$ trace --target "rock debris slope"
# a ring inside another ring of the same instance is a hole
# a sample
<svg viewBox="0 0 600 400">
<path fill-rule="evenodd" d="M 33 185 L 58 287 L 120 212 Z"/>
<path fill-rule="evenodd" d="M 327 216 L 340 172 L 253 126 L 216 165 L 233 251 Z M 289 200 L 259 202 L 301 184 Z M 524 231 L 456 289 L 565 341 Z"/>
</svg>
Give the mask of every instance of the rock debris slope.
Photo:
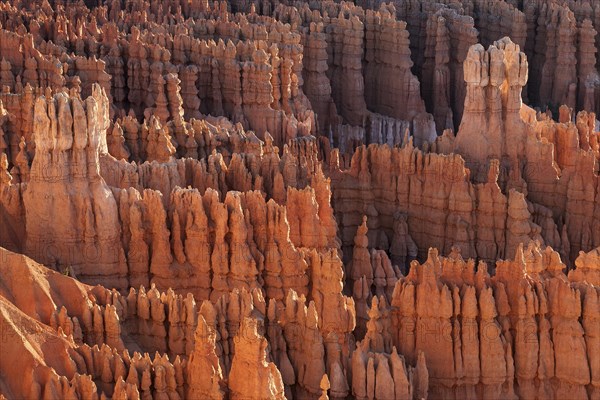
<svg viewBox="0 0 600 400">
<path fill-rule="evenodd" d="M 545 0 L 413 0 L 337 2 L 152 0 L 100 1 L 18 0 L 0 4 L 0 399 L 320 399 L 600 399 L 600 136 L 596 114 L 600 109 L 600 79 L 597 56 L 600 2 Z"/>
</svg>

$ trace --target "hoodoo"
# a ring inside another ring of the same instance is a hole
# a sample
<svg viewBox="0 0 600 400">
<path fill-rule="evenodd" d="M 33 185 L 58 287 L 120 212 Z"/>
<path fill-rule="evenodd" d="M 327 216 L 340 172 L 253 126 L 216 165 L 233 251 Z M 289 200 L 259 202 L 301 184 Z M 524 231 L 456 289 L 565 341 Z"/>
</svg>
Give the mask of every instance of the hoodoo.
<svg viewBox="0 0 600 400">
<path fill-rule="evenodd" d="M 599 0 L 523 0 L 260 1 L 138 0 L 17 0 L 0 2 L 0 399 L 243 400 L 600 399 L 600 143 Z"/>
</svg>

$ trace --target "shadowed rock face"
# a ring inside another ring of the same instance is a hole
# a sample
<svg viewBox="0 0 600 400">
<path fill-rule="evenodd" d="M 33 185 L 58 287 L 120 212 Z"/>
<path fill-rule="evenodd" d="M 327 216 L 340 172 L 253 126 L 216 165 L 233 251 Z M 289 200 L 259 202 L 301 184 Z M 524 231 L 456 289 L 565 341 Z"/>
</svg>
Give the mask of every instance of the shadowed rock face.
<svg viewBox="0 0 600 400">
<path fill-rule="evenodd" d="M 600 4 L 595 1 L 415 1 L 299 2 L 109 1 L 104 5 L 36 0 L 0 3 L 0 399 L 351 399 L 595 399 L 600 397 L 600 133 L 596 131 L 600 80 L 595 63 Z"/>
</svg>

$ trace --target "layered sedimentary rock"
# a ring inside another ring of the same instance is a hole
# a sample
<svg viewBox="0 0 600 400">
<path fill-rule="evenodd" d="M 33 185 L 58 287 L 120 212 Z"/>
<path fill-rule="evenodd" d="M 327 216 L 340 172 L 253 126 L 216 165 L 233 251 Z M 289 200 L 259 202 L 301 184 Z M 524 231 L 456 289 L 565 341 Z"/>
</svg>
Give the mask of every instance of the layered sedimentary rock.
<svg viewBox="0 0 600 400">
<path fill-rule="evenodd" d="M 543 228 L 535 223 L 526 199 L 519 193 L 505 195 L 499 187 L 499 165 L 491 166 L 486 182 L 479 184 L 471 184 L 463 159 L 455 155 L 424 154 L 409 143 L 399 149 L 373 145 L 359 148 L 353 157 L 350 169 L 340 170 L 334 154 L 330 172 L 334 176 L 333 201 L 337 216 L 343 246 L 351 246 L 358 223 L 365 213 L 368 217 L 370 246 L 388 251 L 393 255 L 407 261 L 415 255 L 415 244 L 421 257 L 427 254 L 428 246 L 434 245 L 444 253 L 448 253 L 453 246 L 459 246 L 465 255 L 491 260 L 514 255 L 514 243 L 540 238 L 558 248 L 562 243 L 555 223 L 550 220 Z"/>
<path fill-rule="evenodd" d="M 457 7 L 445 7 L 442 2 L 410 1 L 396 1 L 395 3 L 398 17 L 407 22 L 407 28 L 409 32 L 411 55 L 415 63 L 415 72 L 421 81 L 423 97 L 428 111 L 434 115 L 439 134 L 447 128 L 455 129 L 461 119 L 466 90 L 461 66 L 465 59 L 470 46 L 477 43 L 477 32 L 473 18 L 462 9 Z"/>
<path fill-rule="evenodd" d="M 326 124 L 323 131 L 337 147 L 347 147 L 348 131 L 372 130 L 372 139 L 365 137 L 362 142 L 385 143 L 375 138 L 385 134 L 384 130 L 375 128 L 372 122 L 387 118 L 398 124 L 403 123 L 410 125 L 412 131 L 419 132 L 419 122 L 428 118 L 421 95 L 419 79 L 411 72 L 412 65 L 406 24 L 396 18 L 394 8 L 383 4 L 376 10 L 365 10 L 345 2 L 339 3 L 324 3 L 317 9 L 311 11 L 306 4 L 297 4 L 301 12 L 289 6 L 279 5 L 274 13 L 278 18 L 301 26 L 300 31 L 305 32 L 305 42 L 311 46 L 305 63 L 304 74 L 308 80 L 318 83 L 318 87 L 307 89 L 313 106 L 321 110 L 320 117 Z M 315 33 L 322 30 L 323 34 L 317 36 L 327 44 L 328 68 L 321 67 L 326 76 L 320 74 L 317 82 L 316 68 L 312 62 L 313 56 L 325 60 L 312 48 L 317 47 Z M 342 124 L 338 126 L 332 118 L 334 111 L 338 112 Z M 328 85 L 331 89 L 331 97 L 335 105 L 335 110 L 328 106 L 329 90 Z M 434 139 L 430 135 L 423 139 L 430 142 Z M 428 127 L 428 133 L 436 130 Z"/>
<path fill-rule="evenodd" d="M 31 1 L 0 4 L 0 333 L 0 398 L 165 399 L 250 399 L 597 398 L 600 394 L 598 290 L 600 253 L 598 86 L 596 47 L 600 10 L 596 2 L 568 2 L 551 0 L 342 2 L 200 1 L 141 1 L 98 4 Z"/>
<path fill-rule="evenodd" d="M 560 123 L 555 123 L 545 116 L 522 104 L 520 94 L 527 77 L 526 58 L 511 41 L 501 40 L 485 51 L 479 46 L 472 47 L 465 65 L 465 75 L 470 89 L 465 104 L 467 110 L 455 139 L 449 135 L 448 145 L 451 150 L 446 147 L 445 140 L 438 139 L 441 152 L 454 151 L 463 155 L 475 181 L 485 181 L 487 170 L 491 169 L 490 158 L 498 159 L 504 176 L 502 186 L 519 190 L 532 202 L 551 210 L 554 221 L 565 220 L 564 226 L 559 228 L 566 231 L 567 240 L 562 239 L 564 252 L 569 262 L 573 262 L 580 249 L 588 250 L 597 246 L 598 235 L 581 215 L 586 215 L 590 222 L 594 217 L 595 202 L 597 181 L 596 169 L 597 159 L 595 144 L 590 147 L 589 132 L 590 116 L 586 113 L 579 113 L 576 124 L 571 121 L 571 110 L 567 107 L 561 107 Z M 581 202 L 587 197 L 591 203 L 588 207 L 573 209 L 575 196 L 581 196 Z M 587 192 L 585 186 L 590 188 Z"/>
<path fill-rule="evenodd" d="M 93 94 L 83 102 L 78 98 L 71 98 L 63 93 L 47 99 L 41 96 L 34 104 L 33 131 L 36 155 L 32 163 L 27 188 L 23 193 L 23 206 L 25 210 L 26 234 L 23 248 L 24 252 L 49 265 L 61 264 L 72 268 L 76 274 L 97 282 L 100 274 L 112 281 L 110 286 L 123 287 L 127 272 L 119 238 L 120 226 L 117 215 L 117 205 L 110 190 L 101 177 L 99 157 L 101 152 L 106 152 L 106 132 L 108 125 L 108 100 L 99 86 L 95 86 Z M 56 224 L 54 219 L 61 215 L 62 224 Z"/>
<path fill-rule="evenodd" d="M 365 89 L 365 99 L 370 110 L 402 120 L 411 120 L 419 113 L 424 112 L 425 108 L 420 96 L 420 87 L 418 79 L 411 72 L 412 63 L 410 59 L 408 33 L 405 22 L 397 21 L 388 10 L 382 7 L 378 14 L 367 10 L 366 19 Z M 402 97 L 397 96 L 396 93 L 403 93 Z"/>
<path fill-rule="evenodd" d="M 381 398 L 477 396 L 481 393 L 491 398 L 542 396 L 549 398 L 585 397 L 598 391 L 596 354 L 598 295 L 596 287 L 598 250 L 580 255 L 576 268 L 566 277 L 559 253 L 533 242 L 526 247 L 519 245 L 514 260 L 496 262 L 496 274 L 490 278 L 486 263 L 463 259 L 457 248 L 446 259 L 430 249 L 426 263 L 412 263 L 410 273 L 396 282 L 389 304 L 385 296 L 374 296 L 370 302 L 366 332 L 350 356 L 320 323 L 318 307 L 313 301 L 308 305 L 292 291 L 278 307 L 273 299 L 268 306 L 259 291 L 235 291 L 213 303 L 205 301 L 199 306 L 191 295 L 184 299 L 172 293 L 159 293 L 155 287 L 127 297 L 100 287 L 88 287 L 17 254 L 2 250 L 3 264 L 2 320 L 7 329 L 32 329 L 35 333 L 16 331 L 6 337 L 37 341 L 46 334 L 53 346 L 54 357 L 45 356 L 45 364 L 29 368 L 36 373 L 11 381 L 5 373 L 3 391 L 10 397 L 88 396 L 93 393 L 131 398 L 150 396 L 225 398 L 254 393 L 253 398 L 273 398 L 300 391 L 317 395 L 323 386 L 321 376 L 328 376 L 330 395 Z M 4 353 L 3 361 L 24 363 L 23 354 L 29 351 L 11 345 L 12 352 Z M 164 319 L 168 309 L 168 332 L 159 333 L 164 324 L 151 325 Z M 168 352 L 170 356 L 141 354 L 139 345 L 147 351 Z M 271 364 L 265 361 L 266 340 L 271 342 Z M 28 292 L 23 292 L 23 278 L 30 282 Z M 427 305 L 434 302 L 441 306 L 434 308 Z M 251 380 L 245 371 L 254 371 Z"/>
<path fill-rule="evenodd" d="M 465 112 L 454 144 L 456 153 L 463 154 L 476 179 L 483 165 L 491 158 L 500 159 L 505 157 L 517 159 L 526 146 L 520 146 L 509 136 L 514 132 L 526 132 L 525 122 L 521 120 L 521 91 L 527 80 L 527 61 L 524 53 L 519 52 L 519 47 L 510 41 L 498 41 L 486 51 L 481 44 L 471 47 L 464 65 L 465 78 L 468 96 L 465 100 Z M 520 138 L 521 144 L 526 140 Z"/>
<path fill-rule="evenodd" d="M 414 264 L 409 275 L 397 284 L 392 305 L 399 306 L 398 313 L 392 311 L 391 324 L 398 326 L 393 331 L 399 335 L 392 340 L 412 361 L 422 349 L 428 361 L 429 380 L 440 382 L 432 395 L 445 397 L 458 395 L 499 397 L 514 396 L 522 397 L 539 396 L 550 398 L 575 397 L 586 398 L 588 389 L 592 394 L 598 390 L 594 379 L 595 357 L 593 351 L 596 328 L 591 328 L 598 290 L 588 283 L 587 290 L 579 283 L 581 278 L 564 275 L 560 256 L 550 248 L 542 250 L 538 244 L 533 243 L 524 248 L 521 244 L 514 260 L 497 262 L 495 276 L 490 278 L 485 264 L 479 263 L 476 272 L 474 260 L 464 261 L 459 253 L 453 252 L 446 258 L 440 258 L 433 249 L 424 265 Z M 439 296 L 441 307 L 435 310 L 426 306 L 432 296 Z M 573 344 L 566 352 L 561 341 L 566 340 Z M 434 361 L 438 367 L 430 367 Z M 462 383 L 455 386 L 458 378 Z M 583 339 L 590 334 L 590 340 Z"/>
<path fill-rule="evenodd" d="M 557 248 L 569 263 L 573 262 L 579 249 L 592 249 L 596 244 L 596 234 L 591 226 L 583 228 L 584 237 L 579 229 L 571 230 L 562 218 L 567 218 L 573 223 L 586 225 L 595 219 L 592 206 L 577 209 L 572 207 L 575 187 L 566 189 L 568 177 L 593 174 L 596 155 L 589 144 L 589 115 L 582 113 L 577 117 L 578 124 L 573 124 L 568 116 L 557 125 L 522 104 L 520 94 L 526 79 L 526 58 L 511 41 L 502 40 L 485 52 L 481 46 L 472 47 L 465 68 L 469 91 L 466 101 L 466 113 L 457 136 L 447 132 L 435 142 L 434 150 L 439 153 L 458 152 L 464 156 L 469 170 L 464 170 L 459 160 L 422 153 L 409 145 L 404 149 L 389 149 L 373 146 L 358 149 L 348 170 L 339 167 L 337 152 L 330 159 L 330 173 L 337 178 L 333 181 L 334 207 L 338 213 L 343 243 L 349 245 L 362 215 L 367 214 L 374 230 L 384 230 L 386 236 L 371 243 L 373 247 L 387 249 L 393 233 L 391 223 L 394 209 L 408 212 L 409 231 L 422 253 L 427 249 L 420 246 L 421 237 L 428 243 L 436 241 L 435 246 L 447 253 L 453 245 L 459 245 L 465 253 L 489 260 L 511 256 L 517 243 L 541 237 L 549 244 Z M 443 191 L 444 182 L 453 182 L 452 191 L 457 191 L 457 182 L 482 182 L 464 189 L 464 210 L 470 210 L 461 216 L 455 194 Z M 423 210 L 423 205 L 438 197 L 445 200 L 430 203 L 442 213 L 431 219 L 432 212 Z M 442 219 L 438 233 L 432 235 L 431 227 L 421 235 L 422 217 L 427 218 L 427 226 L 436 225 Z M 494 219 L 489 216 L 499 212 L 498 207 L 505 208 L 509 219 Z M 586 178 L 577 178 L 595 188 L 597 178 L 595 174 Z M 517 200 L 518 191 L 527 196 Z M 587 196 L 595 197 L 595 190 L 591 190 Z M 415 193 L 427 193 L 423 199 Z M 504 231 L 504 240 L 497 235 Z M 451 237 L 449 244 L 443 237 Z M 429 187 L 431 181 L 439 182 Z M 581 219 L 582 213 L 589 217 Z"/>
<path fill-rule="evenodd" d="M 15 202 L 15 213 L 6 213 L 7 226 L 18 230 L 18 210 L 27 210 L 24 216 L 26 242 L 21 244 L 24 252 L 52 266 L 70 269 L 83 280 L 96 283 L 101 275 L 112 281 L 111 285 L 121 289 L 157 281 L 162 287 L 177 286 L 169 283 L 182 274 L 198 275 L 183 285 L 203 299 L 213 291 L 218 296 L 233 287 L 260 287 L 255 277 L 270 274 L 286 280 L 285 284 L 273 282 L 273 289 L 292 287 L 297 290 L 308 285 L 302 276 L 310 263 L 309 249 L 336 248 L 335 225 L 329 203 L 329 189 L 318 182 L 325 179 L 321 172 L 309 177 L 297 176 L 300 165 L 306 165 L 300 148 L 287 150 L 282 161 L 269 143 L 265 153 L 257 137 L 254 151 L 250 142 L 238 149 L 256 153 L 244 162 L 240 155 L 231 154 L 228 167 L 220 154 L 209 157 L 208 163 L 190 159 L 181 165 L 172 158 L 175 152 L 171 137 L 155 118 L 147 134 L 148 143 L 141 143 L 149 159 L 163 164 L 146 164 L 143 169 L 114 159 L 108 153 L 106 144 L 107 100 L 99 88 L 85 103 L 60 93 L 49 99 L 39 98 L 34 107 L 34 140 L 37 153 L 26 183 L 12 185 L 11 180 L 2 185 L 10 200 Z M 286 262 L 283 269 L 277 260 L 268 259 L 278 253 L 306 260 L 299 264 Z M 313 208 L 314 220 L 305 225 L 299 216 Z M 50 223 L 60 214 L 65 222 L 59 226 Z M 286 198 L 293 203 L 293 213 L 286 213 Z M 316 188 L 299 189 L 313 181 Z M 271 230 L 264 227 L 268 220 L 273 221 Z M 264 198 L 261 193 L 268 192 L 270 200 Z M 321 171 L 317 163 L 311 171 Z M 196 141 L 193 136 L 182 142 Z M 238 135 L 233 141 L 244 141 Z"/>
</svg>

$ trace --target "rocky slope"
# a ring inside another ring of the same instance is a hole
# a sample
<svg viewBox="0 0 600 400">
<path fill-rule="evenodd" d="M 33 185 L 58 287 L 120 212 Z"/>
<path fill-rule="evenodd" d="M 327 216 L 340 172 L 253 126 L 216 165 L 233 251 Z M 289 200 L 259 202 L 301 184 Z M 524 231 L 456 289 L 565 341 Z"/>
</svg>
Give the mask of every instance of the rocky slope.
<svg viewBox="0 0 600 400">
<path fill-rule="evenodd" d="M 600 134 L 598 130 L 597 1 L 513 0 L 305 2 L 293 1 L 114 1 L 94 2 L 34 1 L 0 2 L 0 398 L 13 399 L 433 399 L 600 398 Z"/>
</svg>

